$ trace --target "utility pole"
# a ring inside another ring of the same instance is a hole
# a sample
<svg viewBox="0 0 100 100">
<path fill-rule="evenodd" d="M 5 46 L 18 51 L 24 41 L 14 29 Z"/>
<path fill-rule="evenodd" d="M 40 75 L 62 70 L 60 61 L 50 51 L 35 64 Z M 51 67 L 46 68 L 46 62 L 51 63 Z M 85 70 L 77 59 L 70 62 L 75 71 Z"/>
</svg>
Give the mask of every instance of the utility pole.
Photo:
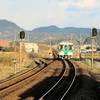
<svg viewBox="0 0 100 100">
<path fill-rule="evenodd" d="M 14 53 L 14 57 L 16 60 L 16 34 L 15 36 L 15 44 Z"/>
<path fill-rule="evenodd" d="M 24 31 L 20 31 L 20 69 L 21 71 L 21 66 L 22 62 L 21 64 L 22 60 L 22 39 L 26 38 L 25 37 L 25 32 Z"/>
<path fill-rule="evenodd" d="M 67 42 L 70 42 L 71 41 L 70 36 L 67 36 Z"/>
<path fill-rule="evenodd" d="M 91 64 L 91 70 L 93 67 L 93 59 L 94 61 L 93 57 L 94 55 L 93 51 L 94 41 L 94 37 L 91 37 L 91 41 L 92 45 L 91 43 L 92 47 L 92 53 Z"/>
<path fill-rule="evenodd" d="M 67 42 L 68 41 L 68 37 L 66 37 Z"/>
<path fill-rule="evenodd" d="M 21 67 L 22 55 L 22 40 L 20 38 L 20 69 L 21 71 Z"/>
<path fill-rule="evenodd" d="M 80 36 L 79 47 L 79 58 L 81 61 L 81 34 L 80 32 Z"/>
<path fill-rule="evenodd" d="M 16 62 L 17 64 L 16 59 L 16 36 L 15 34 L 15 38 L 14 47 L 14 61 L 13 59 L 14 67 L 14 72 L 16 75 Z"/>
<path fill-rule="evenodd" d="M 70 41 L 72 44 L 72 35 L 71 33 Z"/>
<path fill-rule="evenodd" d="M 50 36 L 49 35 L 49 40 L 50 46 L 50 48 L 52 43 L 51 42 L 52 37 Z"/>
<path fill-rule="evenodd" d="M 81 45 L 81 32 L 80 34 L 80 47 Z"/>
<path fill-rule="evenodd" d="M 29 35 L 28 37 L 28 44 L 29 42 Z"/>
</svg>

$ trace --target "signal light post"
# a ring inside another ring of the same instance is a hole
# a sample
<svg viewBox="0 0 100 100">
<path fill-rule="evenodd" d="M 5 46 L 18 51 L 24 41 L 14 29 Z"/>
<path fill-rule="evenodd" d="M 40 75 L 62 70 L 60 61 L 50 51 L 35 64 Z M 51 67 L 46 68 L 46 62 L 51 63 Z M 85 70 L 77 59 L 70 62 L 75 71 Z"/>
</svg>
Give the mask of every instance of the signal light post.
<svg viewBox="0 0 100 100">
<path fill-rule="evenodd" d="M 95 28 L 93 28 L 92 31 L 91 44 L 92 42 L 91 46 L 92 44 L 92 54 L 91 58 L 92 56 L 91 61 L 91 70 L 93 67 L 93 53 L 94 55 L 93 51 L 94 41 L 95 37 L 97 34 L 97 29 Z"/>
<path fill-rule="evenodd" d="M 24 31 L 20 31 L 20 71 L 21 69 L 22 56 L 22 39 L 26 38 L 25 37 L 25 32 Z"/>
</svg>

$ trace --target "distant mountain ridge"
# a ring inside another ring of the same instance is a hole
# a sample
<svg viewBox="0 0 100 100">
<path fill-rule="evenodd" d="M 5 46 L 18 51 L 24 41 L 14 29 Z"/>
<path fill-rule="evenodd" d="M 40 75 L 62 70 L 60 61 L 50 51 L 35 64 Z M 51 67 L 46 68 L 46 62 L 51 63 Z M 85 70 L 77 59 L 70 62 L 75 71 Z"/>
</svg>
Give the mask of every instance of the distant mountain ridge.
<svg viewBox="0 0 100 100">
<path fill-rule="evenodd" d="M 20 28 L 19 26 L 18 26 L 14 23 L 10 21 L 4 20 L 0 20 L 0 39 L 11 40 L 13 40 L 15 36 L 16 33 L 17 35 Z"/>
<path fill-rule="evenodd" d="M 50 42 L 50 39 L 53 39 L 53 42 L 57 43 L 63 40 L 70 40 L 70 36 L 72 35 L 72 39 L 75 44 L 76 40 L 79 40 L 80 32 L 82 35 L 83 40 L 90 36 L 91 36 L 91 28 L 87 28 L 75 27 L 70 27 L 60 28 L 54 25 L 50 25 L 52 26 L 39 27 L 29 31 L 25 30 L 25 38 L 29 37 L 30 41 L 38 42 L 43 43 Z M 12 22 L 7 20 L 0 20 L 0 39 L 7 40 L 14 40 L 15 35 L 17 35 L 20 30 L 20 26 L 19 26 Z M 100 32 L 100 29 L 97 30 Z"/>
<path fill-rule="evenodd" d="M 52 26 L 39 27 L 29 31 L 29 32 L 34 33 L 47 33 L 45 32 L 50 33 L 56 33 L 54 32 L 58 33 L 56 32 L 61 33 L 77 33 L 75 34 L 79 33 L 77 34 L 81 33 L 85 33 L 89 34 L 91 32 L 91 28 L 83 28 L 79 27 L 81 28 L 77 27 L 70 27 L 60 28 L 54 25 L 50 25 Z M 5 33 L 6 30 L 10 29 L 12 29 L 10 30 L 9 30 L 9 34 L 10 32 L 11 31 L 11 34 L 13 29 L 14 30 L 15 28 L 15 32 L 13 32 L 13 34 L 15 34 L 17 30 L 18 32 L 20 30 L 20 26 L 19 26 L 12 22 L 7 20 L 0 20 L 0 31 L 2 34 L 2 29 L 4 33 Z M 3 29 L 5 29 L 5 31 L 4 30 Z"/>
<path fill-rule="evenodd" d="M 56 32 L 61 33 L 74 33 L 78 34 L 83 33 L 89 33 L 90 35 L 91 29 L 89 28 L 84 28 L 70 27 L 60 28 L 56 26 L 52 25 L 51 26 L 43 27 L 36 28 L 31 31 L 34 33 L 56 33 L 54 32 L 58 33 Z"/>
<path fill-rule="evenodd" d="M 8 21 L 4 19 L 2 20 L 0 20 L 0 27 L 4 28 L 3 27 L 5 28 L 10 27 L 17 27 L 15 28 L 20 27 L 18 26 L 14 23 L 10 21 Z"/>
<path fill-rule="evenodd" d="M 40 33 L 43 32 L 41 33 L 45 32 L 49 32 L 47 33 L 51 32 L 49 33 L 53 32 L 57 32 L 60 31 L 60 28 L 56 27 L 58 26 L 50 25 L 52 26 L 42 27 L 36 28 L 32 30 L 32 32 L 36 33 Z"/>
</svg>

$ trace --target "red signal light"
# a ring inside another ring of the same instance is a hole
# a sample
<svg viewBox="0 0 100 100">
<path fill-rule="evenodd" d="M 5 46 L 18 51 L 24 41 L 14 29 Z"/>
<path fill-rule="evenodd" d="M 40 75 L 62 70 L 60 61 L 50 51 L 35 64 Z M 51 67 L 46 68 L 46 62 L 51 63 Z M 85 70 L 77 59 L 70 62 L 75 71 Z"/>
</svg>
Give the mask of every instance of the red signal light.
<svg viewBox="0 0 100 100">
<path fill-rule="evenodd" d="M 98 29 L 94 28 L 92 30 L 92 36 L 96 36 L 97 34 L 97 30 Z"/>
<path fill-rule="evenodd" d="M 26 32 L 22 31 L 20 33 L 20 39 L 24 39 L 25 37 L 25 33 Z"/>
</svg>

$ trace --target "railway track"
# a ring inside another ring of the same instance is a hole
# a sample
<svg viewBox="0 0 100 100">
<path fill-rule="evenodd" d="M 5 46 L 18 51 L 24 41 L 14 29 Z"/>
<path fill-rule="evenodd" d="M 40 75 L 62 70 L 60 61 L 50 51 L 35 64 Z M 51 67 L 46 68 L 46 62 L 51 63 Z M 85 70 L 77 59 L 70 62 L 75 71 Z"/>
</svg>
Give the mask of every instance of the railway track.
<svg viewBox="0 0 100 100">
<path fill-rule="evenodd" d="M 15 84 L 25 79 L 26 78 L 30 77 L 30 76 L 35 74 L 37 72 L 41 70 L 42 70 L 43 67 L 41 68 L 37 66 L 33 68 L 26 71 L 25 72 L 15 76 L 16 77 L 13 77 L 7 80 L 0 83 L 0 91 L 8 87 L 10 87 L 10 86 Z M 42 65 L 41 64 L 41 66 L 42 66 Z"/>
<path fill-rule="evenodd" d="M 30 80 L 32 76 L 33 77 L 36 73 L 37 74 L 42 71 L 42 70 L 46 68 L 46 63 L 42 62 L 42 64 L 38 66 L 32 68 L 22 73 L 8 79 L 0 83 L 0 98 L 1 98 L 7 95 L 11 92 L 17 89 L 17 87 L 18 89 L 21 84 L 26 84 L 24 83 L 29 84 L 26 82 L 29 78 Z"/>
<path fill-rule="evenodd" d="M 73 98 L 77 99 L 77 98 L 81 100 L 82 97 L 79 95 L 75 97 L 74 95 L 72 98 L 72 99 L 68 99 L 72 96 L 69 95 L 73 95 L 76 91 L 77 93 L 77 89 L 81 87 L 80 86 L 82 86 L 82 82 L 81 83 L 79 79 L 78 81 L 76 75 L 76 70 L 77 70 L 77 74 L 79 72 L 81 75 L 82 73 L 82 71 L 77 66 L 77 64 L 75 64 L 77 68 L 77 69 L 75 69 L 74 65 L 68 60 L 63 59 L 59 59 L 58 60 L 56 51 L 53 51 L 53 54 L 55 59 L 51 60 L 47 60 L 49 61 L 47 63 L 43 63 L 42 61 L 42 65 L 38 66 L 27 71 L 19 75 L 18 75 L 0 83 L 0 100 L 68 100 L 72 100 L 74 99 Z M 75 87 L 77 86 L 77 83 L 80 83 L 79 87 Z M 73 82 L 76 81 L 75 83 Z M 81 80 L 82 81 L 82 78 Z M 84 84 L 84 81 L 83 82 Z M 85 88 L 86 90 L 86 87 Z"/>
<path fill-rule="evenodd" d="M 67 76 L 66 73 L 67 75 L 66 70 L 66 64 L 64 63 L 66 63 L 65 59 L 63 63 L 64 65 L 64 70 L 62 75 L 56 83 L 43 95 L 38 99 L 41 100 L 61 100 L 65 99 L 65 97 L 68 92 L 73 84 L 75 80 L 76 74 L 76 70 L 73 64 L 68 60 L 67 61 L 68 65 L 69 63 L 70 68 L 70 72 L 68 77 L 65 76 Z"/>
<path fill-rule="evenodd" d="M 0 83 L 0 98 L 1 100 L 5 100 L 5 99 L 9 100 L 14 99 L 10 96 L 14 96 L 16 97 L 16 95 L 18 96 L 16 99 L 15 97 L 14 100 L 18 100 L 20 97 L 20 100 L 24 100 L 25 98 L 30 97 L 30 91 L 29 93 L 30 88 L 34 87 L 34 86 L 42 81 L 43 81 L 39 87 L 38 85 L 35 87 L 39 89 L 36 90 L 32 89 L 32 95 L 34 100 L 61 100 L 65 99 L 66 94 L 67 94 L 71 87 L 74 82 L 76 76 L 75 71 L 74 65 L 68 60 L 59 59 L 55 58 L 57 59 L 50 61 L 50 63 L 46 64 L 47 65 L 43 64 L 39 67 L 37 67 L 33 69 L 31 69 L 24 73 L 8 80 L 4 82 Z M 66 65 L 69 65 L 70 71 L 68 76 L 68 71 Z M 41 80 L 37 80 L 40 78 L 41 76 Z M 29 91 L 27 92 L 26 93 L 25 91 Z M 52 78 L 47 78 L 50 77 Z M 41 87 L 41 92 L 40 90 Z M 24 91 L 23 92 L 22 92 L 20 91 Z M 58 77 L 55 77 L 56 76 Z"/>
<path fill-rule="evenodd" d="M 59 67 L 57 70 L 58 65 L 57 67 L 51 67 L 54 65 L 55 61 L 56 63 L 60 61 L 59 60 L 57 61 L 58 60 L 50 62 L 47 66 L 50 66 L 48 67 L 43 67 L 43 68 L 36 71 L 34 72 L 36 73 L 32 73 L 33 72 L 35 71 L 30 70 L 29 72 L 22 74 L 22 75 L 7 81 L 1 84 L 0 85 L 1 85 L 0 92 L 0 100 L 5 100 L 6 97 L 7 100 L 11 100 L 13 97 L 11 97 L 12 94 L 14 96 L 16 94 L 16 95 L 20 95 L 21 93 L 22 90 L 23 92 L 23 89 L 21 88 L 25 88 L 27 87 L 27 89 L 31 88 L 28 86 L 32 86 L 31 87 L 35 85 L 33 84 L 36 84 L 36 79 L 40 78 L 42 75 L 43 78 L 41 79 L 45 79 L 47 76 L 46 72 L 47 73 L 48 71 L 50 74 L 50 76 L 48 77 L 50 77 L 57 74 L 59 76 L 61 76 L 56 73 L 58 69 L 59 74 L 62 73 L 62 69 L 60 72 Z M 17 89 L 18 90 L 20 91 L 19 93 L 16 93 Z M 17 100 L 17 97 L 16 99 L 14 98 L 14 100 Z M 27 90 L 24 89 L 24 90 L 25 92 Z M 40 81 L 38 80 L 37 79 L 38 82 L 37 83 Z M 61 62 L 60 65 L 61 67 Z M 20 89 L 21 89 L 22 89 L 21 91 Z M 53 72 L 50 72 L 51 71 Z M 30 73 L 31 71 L 31 74 Z M 45 73 L 45 76 L 44 74 Z"/>
</svg>

